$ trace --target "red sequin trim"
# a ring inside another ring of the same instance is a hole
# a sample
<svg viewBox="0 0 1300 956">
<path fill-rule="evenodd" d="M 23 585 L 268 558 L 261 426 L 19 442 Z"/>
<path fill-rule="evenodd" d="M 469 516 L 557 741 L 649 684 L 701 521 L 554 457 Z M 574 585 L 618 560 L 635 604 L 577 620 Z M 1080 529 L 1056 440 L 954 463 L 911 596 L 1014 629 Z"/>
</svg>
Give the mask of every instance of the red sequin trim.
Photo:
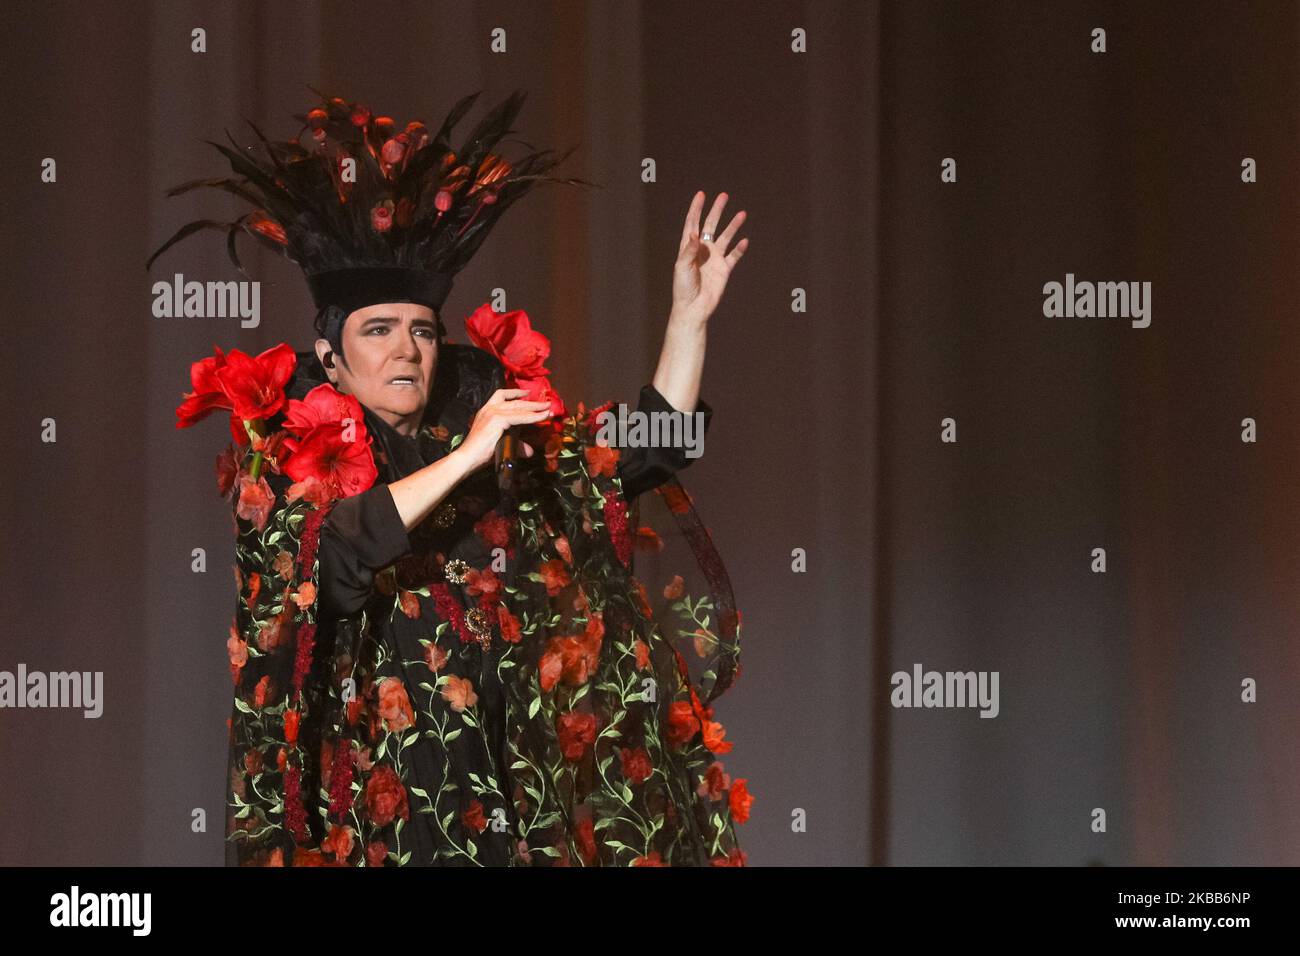
<svg viewBox="0 0 1300 956">
<path fill-rule="evenodd" d="M 438 583 L 431 586 L 430 590 L 435 602 L 435 607 L 439 616 L 451 623 L 453 628 L 459 636 L 462 643 L 472 643 L 478 639 L 468 627 L 465 621 L 465 612 L 463 607 L 450 590 L 446 583 Z"/>
<path fill-rule="evenodd" d="M 336 502 L 332 501 L 325 505 L 311 509 L 306 513 L 301 536 L 297 563 L 299 576 L 303 578 L 310 578 L 317 551 L 321 526 Z"/>
<path fill-rule="evenodd" d="M 350 739 L 342 737 L 335 742 L 333 766 L 331 772 L 330 803 L 329 811 L 331 815 L 336 815 L 345 811 L 350 804 L 352 776 L 352 756 Z"/>
<path fill-rule="evenodd" d="M 618 560 L 626 567 L 630 567 L 632 552 L 632 543 L 629 531 L 627 502 L 611 493 L 606 498 L 603 513 Z"/>
<path fill-rule="evenodd" d="M 301 693 L 303 683 L 307 672 L 310 668 L 314 644 L 315 624 L 310 622 L 305 622 L 299 626 L 297 633 L 297 641 L 295 663 L 292 684 L 295 691 Z"/>
<path fill-rule="evenodd" d="M 298 767 L 290 767 L 286 769 L 284 778 L 285 788 L 284 802 L 285 806 L 285 825 L 296 840 L 301 843 L 306 842 L 309 836 L 306 825 L 306 812 L 302 802 L 300 788 L 300 771 Z"/>
</svg>

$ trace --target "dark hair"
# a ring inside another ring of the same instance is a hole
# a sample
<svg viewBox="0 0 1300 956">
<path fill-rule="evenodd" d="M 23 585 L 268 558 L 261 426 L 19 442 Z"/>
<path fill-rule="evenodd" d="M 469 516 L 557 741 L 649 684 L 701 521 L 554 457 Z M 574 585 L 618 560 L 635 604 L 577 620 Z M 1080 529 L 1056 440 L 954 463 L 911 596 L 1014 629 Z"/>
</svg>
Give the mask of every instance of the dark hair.
<svg viewBox="0 0 1300 956">
<path fill-rule="evenodd" d="M 314 324 L 318 335 L 328 340 L 331 348 L 339 357 L 343 359 L 343 352 L 342 331 L 347 315 L 340 306 L 331 304 L 323 307 L 317 313 Z"/>
</svg>

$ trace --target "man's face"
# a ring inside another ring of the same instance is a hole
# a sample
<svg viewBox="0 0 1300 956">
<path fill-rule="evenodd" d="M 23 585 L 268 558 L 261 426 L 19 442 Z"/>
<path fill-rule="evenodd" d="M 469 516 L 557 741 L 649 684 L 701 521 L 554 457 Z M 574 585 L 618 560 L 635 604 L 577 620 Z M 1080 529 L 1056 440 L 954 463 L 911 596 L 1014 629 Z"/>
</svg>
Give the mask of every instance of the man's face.
<svg viewBox="0 0 1300 956">
<path fill-rule="evenodd" d="M 427 306 L 411 303 L 380 303 L 350 313 L 343 326 L 342 341 L 345 360 L 334 355 L 334 367 L 325 369 L 340 391 L 350 394 L 403 434 L 414 434 L 420 424 L 433 381 L 437 356 L 437 334 L 434 312 Z M 329 349 L 328 340 L 318 339 L 315 349 L 322 358 Z"/>
</svg>

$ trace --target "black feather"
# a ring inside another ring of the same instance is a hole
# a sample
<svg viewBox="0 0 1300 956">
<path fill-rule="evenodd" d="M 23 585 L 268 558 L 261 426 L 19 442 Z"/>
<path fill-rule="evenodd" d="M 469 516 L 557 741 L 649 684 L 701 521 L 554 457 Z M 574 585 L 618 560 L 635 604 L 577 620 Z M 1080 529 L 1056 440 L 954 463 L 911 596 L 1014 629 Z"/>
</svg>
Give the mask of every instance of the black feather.
<svg viewBox="0 0 1300 956">
<path fill-rule="evenodd" d="M 571 155 L 576 146 L 558 156 L 553 150 L 535 150 L 529 142 L 510 135 L 528 94 L 518 89 L 491 108 L 472 130 L 457 153 L 449 143 L 454 129 L 480 98 L 482 89 L 460 98 L 422 148 L 405 153 L 402 162 L 386 171 L 379 158 L 384 144 L 373 119 L 362 128 L 351 123 L 359 104 L 326 95 L 308 85 L 324 110 L 323 139 L 301 140 L 309 124 L 305 113 L 293 115 L 300 124 L 294 141 L 272 142 L 254 122 L 245 119 L 258 143 L 245 149 L 226 131 L 232 147 L 205 139 L 225 157 L 236 177 L 199 178 L 170 188 L 169 197 L 200 188 L 220 189 L 249 203 L 259 215 L 269 217 L 285 231 L 284 245 L 250 227 L 251 212 L 231 223 L 203 219 L 186 225 L 151 256 L 148 265 L 170 246 L 197 231 L 210 228 L 227 229 L 227 252 L 238 270 L 246 275 L 238 254 L 237 235 L 241 230 L 300 266 L 307 274 L 357 266 L 400 265 L 453 274 L 466 264 L 509 206 L 543 181 L 575 185 L 597 186 L 582 179 L 554 177 L 548 173 Z M 383 233 L 371 225 L 375 209 L 387 201 L 411 219 L 405 227 L 394 220 Z M 347 155 L 356 161 L 356 183 L 339 183 L 337 161 Z M 451 193 L 451 207 L 440 216 L 434 201 L 444 187 Z M 519 146 L 530 152 L 513 160 L 501 154 L 499 146 Z M 497 166 L 491 184 L 479 187 L 489 156 Z M 455 161 L 444 171 L 443 162 L 448 153 L 455 153 Z M 495 196 L 495 203 L 482 203 L 486 188 Z"/>
</svg>

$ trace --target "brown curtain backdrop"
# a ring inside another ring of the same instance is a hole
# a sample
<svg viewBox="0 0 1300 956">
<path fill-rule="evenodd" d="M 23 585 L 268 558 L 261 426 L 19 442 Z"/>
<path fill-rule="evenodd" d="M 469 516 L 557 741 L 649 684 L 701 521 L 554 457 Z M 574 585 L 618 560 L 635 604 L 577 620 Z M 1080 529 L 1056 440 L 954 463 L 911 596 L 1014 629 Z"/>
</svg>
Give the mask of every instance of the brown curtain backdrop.
<svg viewBox="0 0 1300 956">
<path fill-rule="evenodd" d="M 244 116 L 275 137 L 310 102 L 306 84 L 358 98 L 399 119 L 439 120 L 461 94 L 484 88 L 483 103 L 526 88 L 520 136 L 559 149 L 582 143 L 561 171 L 604 184 L 599 191 L 548 185 L 511 210 L 458 281 L 446 306 L 452 337 L 464 342 L 460 320 L 499 288 L 555 342 L 550 368 L 568 402 L 631 401 L 655 370 L 681 223 L 694 190 L 727 191 L 752 243 L 711 326 L 702 395 L 717 409 L 705 456 L 682 475 L 725 558 L 744 619 L 743 674 L 717 707 L 736 748 L 725 761 L 757 797 L 740 837 L 753 865 L 1300 863 L 1300 762 L 1296 757 L 1300 526 L 1289 499 L 1300 466 L 1297 187 L 1300 9 L 1290 3 L 1156 5 L 810 2 L 56 3 L 7 10 L 0 59 L 9 124 L 5 185 L 4 497 L 6 630 L 0 669 L 103 671 L 105 714 L 94 721 L 67 710 L 0 710 L 7 800 L 0 818 L 0 864 L 219 864 L 230 685 L 224 645 L 234 600 L 230 521 L 212 478 L 224 422 L 178 432 L 173 415 L 192 362 L 218 345 L 251 351 L 312 341 L 310 298 L 295 268 L 246 244 L 248 270 L 262 280 L 261 324 L 151 316 L 152 281 L 235 277 L 216 235 L 187 241 L 145 273 L 144 258 L 183 221 L 233 216 L 240 204 L 212 193 L 164 199 L 166 186 L 223 170 L 204 138 L 251 140 Z M 1042 286 L 1070 272 L 1080 279 L 1153 282 L 1153 325 L 1042 316 Z M 1000 671 L 1001 715 L 889 707 L 890 672 L 926 669 Z M 1107 29 L 1108 53 L 1088 52 L 1093 27 Z M 1259 162 L 1259 183 L 1239 181 L 1244 156 Z M 1259 421 L 1259 443 L 1239 441 L 1244 417 Z M 1244 677 L 1259 681 L 1259 703 L 1239 701 Z M 958 160 L 958 183 L 940 183 L 942 158 Z M 957 420 L 958 443 L 938 441 L 943 418 Z M 57 159 L 58 183 L 39 181 L 44 157 Z M 1107 573 L 1089 572 L 1095 547 L 1107 549 Z M 207 30 L 207 53 L 190 52 L 193 28 Z M 1089 830 L 1095 807 L 1107 810 L 1107 833 Z M 793 548 L 807 550 L 807 573 L 791 571 Z M 40 441 L 43 419 L 57 421 L 57 443 Z M 206 549 L 207 573 L 191 571 L 193 548 Z M 808 53 L 790 51 L 794 29 L 806 30 Z M 495 28 L 506 30 L 508 53 L 490 51 Z M 658 181 L 640 181 L 647 156 Z"/>
</svg>

